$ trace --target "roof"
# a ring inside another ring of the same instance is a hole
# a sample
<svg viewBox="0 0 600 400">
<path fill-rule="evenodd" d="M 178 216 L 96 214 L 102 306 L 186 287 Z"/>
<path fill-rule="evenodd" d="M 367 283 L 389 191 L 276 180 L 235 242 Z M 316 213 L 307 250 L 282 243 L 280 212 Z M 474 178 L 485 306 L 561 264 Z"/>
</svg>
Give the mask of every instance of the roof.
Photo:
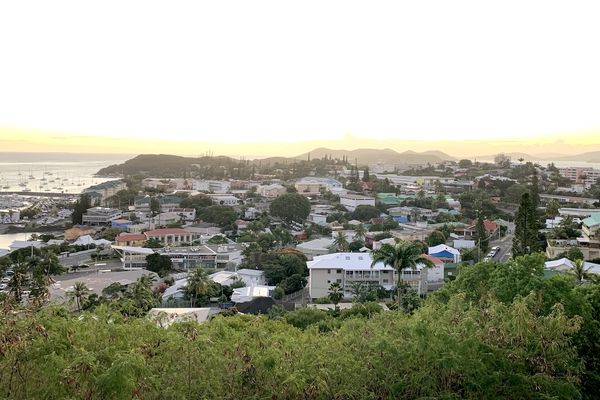
<svg viewBox="0 0 600 400">
<path fill-rule="evenodd" d="M 431 255 L 435 255 L 441 253 L 445 251 L 453 255 L 458 255 L 460 254 L 459 250 L 453 248 L 444 244 L 441 244 L 436 246 L 428 248 L 428 254 Z"/>
<path fill-rule="evenodd" d="M 235 307 L 240 313 L 249 314 L 267 314 L 273 305 L 275 305 L 275 301 L 269 297 L 258 297 L 249 301 L 241 303 L 236 303 Z"/>
<path fill-rule="evenodd" d="M 144 254 L 149 255 L 154 253 L 154 250 L 149 248 L 140 247 L 128 246 L 118 246 L 112 245 L 114 246 L 110 246 L 114 249 L 119 250 L 129 253 L 138 254 Z"/>
<path fill-rule="evenodd" d="M 309 269 L 342 269 L 347 271 L 360 270 L 393 270 L 392 266 L 384 265 L 381 261 L 372 266 L 372 257 L 370 253 L 354 253 L 347 252 L 343 253 L 335 253 L 313 257 L 315 258 L 311 261 L 306 262 Z"/>
<path fill-rule="evenodd" d="M 600 213 L 595 213 L 590 216 L 591 217 L 586 218 L 582 221 L 583 223 L 584 224 L 589 227 L 593 226 L 600 225 Z"/>
<path fill-rule="evenodd" d="M 141 240 L 145 240 L 146 236 L 143 234 L 121 234 L 115 238 L 115 241 L 119 242 L 120 241 L 128 241 Z"/>
<path fill-rule="evenodd" d="M 421 256 L 428 259 L 436 266 L 443 266 L 444 264 L 444 262 L 435 256 L 424 254 Z"/>
<path fill-rule="evenodd" d="M 237 272 L 238 274 L 256 276 L 260 276 L 264 275 L 264 271 L 260 270 L 248 269 L 238 269 Z"/>
<path fill-rule="evenodd" d="M 178 228 L 161 228 L 163 229 L 158 229 L 147 231 L 144 233 L 147 237 L 150 236 L 177 235 L 188 235 L 192 234 L 188 231 L 184 229 Z"/>
<path fill-rule="evenodd" d="M 566 258 L 562 258 L 557 260 L 548 261 L 544 263 L 545 269 L 559 271 L 567 271 L 575 267 L 572 261 Z M 584 270 L 591 273 L 600 273 L 600 264 L 591 263 L 586 261 L 584 264 Z"/>
<path fill-rule="evenodd" d="M 319 238 L 296 245 L 298 249 L 311 250 L 328 250 L 334 245 L 334 240 L 330 238 Z"/>
</svg>

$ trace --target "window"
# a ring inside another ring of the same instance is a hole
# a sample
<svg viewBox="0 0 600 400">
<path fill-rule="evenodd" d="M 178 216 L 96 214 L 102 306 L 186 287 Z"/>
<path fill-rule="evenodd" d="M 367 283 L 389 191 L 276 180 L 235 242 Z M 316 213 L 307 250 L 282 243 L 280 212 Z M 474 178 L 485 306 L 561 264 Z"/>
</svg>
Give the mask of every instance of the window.
<svg viewBox="0 0 600 400">
<path fill-rule="evenodd" d="M 383 279 L 383 283 L 387 283 L 390 281 L 387 279 Z"/>
<path fill-rule="evenodd" d="M 342 269 L 338 269 L 337 268 L 336 273 L 341 274 L 342 273 Z"/>
<path fill-rule="evenodd" d="M 337 279 L 336 282 L 338 283 L 342 283 L 342 279 Z"/>
<path fill-rule="evenodd" d="M 332 282 L 329 280 L 327 280 L 327 283 L 330 284 Z"/>
<path fill-rule="evenodd" d="M 330 268 L 329 270 L 328 268 L 327 273 L 330 274 L 331 272 Z"/>
</svg>

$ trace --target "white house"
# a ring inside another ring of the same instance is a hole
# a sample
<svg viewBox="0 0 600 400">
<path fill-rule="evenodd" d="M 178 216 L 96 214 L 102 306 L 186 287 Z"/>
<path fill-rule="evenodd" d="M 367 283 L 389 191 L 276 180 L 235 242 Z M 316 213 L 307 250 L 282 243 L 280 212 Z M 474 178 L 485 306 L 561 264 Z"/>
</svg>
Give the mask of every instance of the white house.
<svg viewBox="0 0 600 400">
<path fill-rule="evenodd" d="M 375 198 L 357 194 L 346 194 L 340 196 L 340 204 L 345 207 L 348 211 L 352 212 L 355 211 L 358 206 L 363 205 L 375 206 Z"/>
<path fill-rule="evenodd" d="M 224 194 L 209 194 L 208 196 L 210 197 L 213 203 L 213 204 L 222 205 L 228 205 L 232 206 L 240 204 L 240 200 L 236 197 L 232 195 Z"/>
<path fill-rule="evenodd" d="M 257 189 L 257 193 L 263 197 L 268 198 L 275 198 L 281 195 L 286 193 L 286 188 L 283 186 L 279 184 L 269 184 L 271 185 L 267 185 L 259 186 Z"/>
<path fill-rule="evenodd" d="M 460 251 L 452 247 L 442 244 L 436 246 L 428 248 L 428 254 L 438 258 L 443 261 L 446 262 L 456 263 L 461 261 L 461 256 Z"/>
<path fill-rule="evenodd" d="M 332 283 L 338 283 L 344 289 L 344 297 L 349 298 L 353 295 L 351 292 L 353 283 L 358 282 L 369 285 L 377 286 L 381 286 L 388 290 L 395 288 L 396 277 L 395 270 L 390 266 L 379 262 L 372 266 L 372 256 L 368 253 L 336 253 L 318 256 L 311 261 L 306 262 L 309 270 L 309 278 L 308 282 L 310 298 L 315 299 L 326 296 L 329 294 L 329 288 Z"/>
<path fill-rule="evenodd" d="M 570 260 L 566 258 L 561 258 L 561 259 L 549 261 L 545 262 L 544 268 L 548 270 L 562 272 L 566 272 L 572 270 L 575 264 Z M 584 270 L 589 273 L 600 274 L 600 264 L 593 263 L 585 261 L 584 264 Z"/>
</svg>

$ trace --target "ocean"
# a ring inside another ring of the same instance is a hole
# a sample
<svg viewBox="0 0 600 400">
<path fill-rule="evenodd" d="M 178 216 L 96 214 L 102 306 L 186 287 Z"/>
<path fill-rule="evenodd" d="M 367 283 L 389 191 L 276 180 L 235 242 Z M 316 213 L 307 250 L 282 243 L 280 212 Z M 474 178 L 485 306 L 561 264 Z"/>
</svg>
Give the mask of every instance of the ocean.
<svg viewBox="0 0 600 400">
<path fill-rule="evenodd" d="M 0 153 L 0 192 L 28 191 L 35 192 L 62 193 L 70 193 L 77 194 L 82 192 L 87 187 L 114 179 L 115 178 L 101 178 L 93 176 L 101 169 L 110 165 L 121 163 L 134 156 L 119 154 L 85 154 L 63 153 Z"/>
</svg>

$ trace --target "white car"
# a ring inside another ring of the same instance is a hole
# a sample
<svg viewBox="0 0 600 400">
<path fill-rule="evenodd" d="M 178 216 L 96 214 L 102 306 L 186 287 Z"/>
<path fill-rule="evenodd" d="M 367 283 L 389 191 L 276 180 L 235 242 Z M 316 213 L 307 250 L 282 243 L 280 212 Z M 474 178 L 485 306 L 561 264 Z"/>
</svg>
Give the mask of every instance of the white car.
<svg viewBox="0 0 600 400">
<path fill-rule="evenodd" d="M 9 286 L 5 283 L 1 283 L 3 284 L 0 284 L 0 290 L 3 290 L 7 288 Z"/>
<path fill-rule="evenodd" d="M 6 283 L 10 282 L 11 278 L 7 277 L 5 277 L 1 279 L 1 283 Z"/>
</svg>

